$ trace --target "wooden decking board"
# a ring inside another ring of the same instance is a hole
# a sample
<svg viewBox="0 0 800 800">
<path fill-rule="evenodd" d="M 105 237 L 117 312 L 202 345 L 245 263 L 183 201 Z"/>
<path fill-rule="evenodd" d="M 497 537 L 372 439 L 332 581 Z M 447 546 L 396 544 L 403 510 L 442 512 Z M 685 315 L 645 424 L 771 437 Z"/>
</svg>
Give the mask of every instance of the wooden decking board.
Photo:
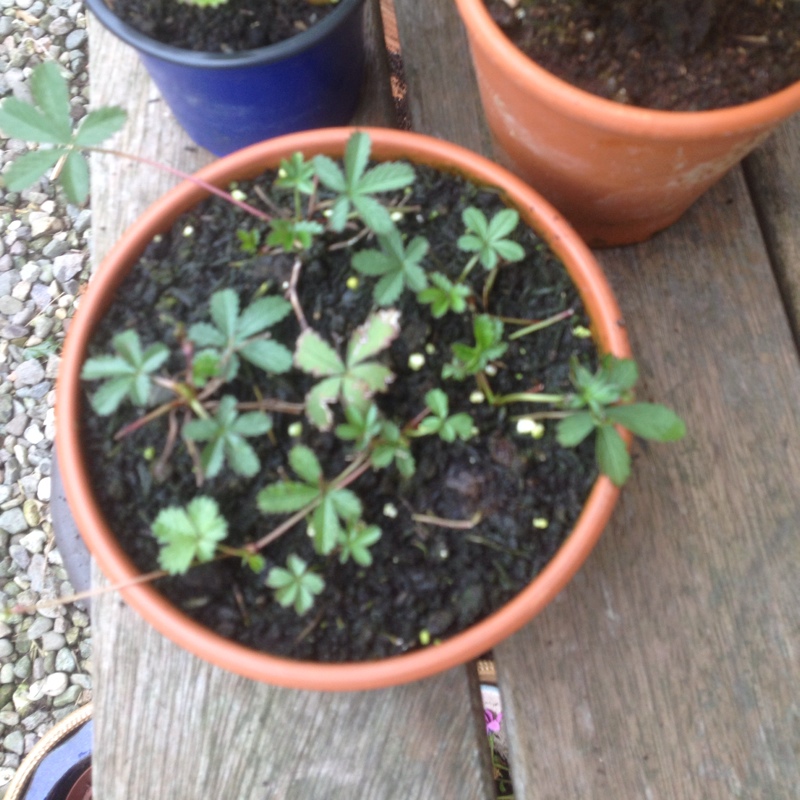
<svg viewBox="0 0 800 800">
<path fill-rule="evenodd" d="M 683 221 L 649 243 L 598 254 L 610 276 L 629 327 L 634 352 L 642 365 L 644 397 L 671 403 L 686 419 L 690 434 L 679 445 L 635 447 L 635 473 L 600 544 L 580 574 L 551 608 L 495 652 L 512 745 L 515 785 L 519 798 L 609 797 L 770 798 L 795 796 L 800 785 L 800 770 L 796 756 L 800 662 L 797 658 L 799 601 L 795 566 L 800 562 L 800 493 L 796 490 L 800 468 L 800 370 L 777 290 L 739 169 L 701 200 Z"/>
<path fill-rule="evenodd" d="M 296 692 L 245 681 L 203 663 L 160 636 L 110 592 L 93 601 L 95 704 L 94 788 L 102 800 L 128 800 L 137 796 L 192 800 L 202 797 L 234 797 L 238 800 L 350 800 L 354 795 L 392 800 L 428 800 L 434 796 L 456 800 L 485 800 L 493 794 L 477 682 L 471 667 L 457 668 L 433 680 L 361 695 Z M 125 100 L 131 119 L 115 146 L 192 171 L 210 160 L 177 127 L 131 51 L 117 42 L 93 20 L 89 29 L 93 63 L 92 98 L 96 105 Z M 95 159 L 92 183 L 95 263 L 146 206 L 177 182 L 171 175 L 102 156 Z M 394 108 L 389 86 L 377 0 L 370 0 L 368 23 L 374 52 L 357 123 L 394 125 Z"/>
<path fill-rule="evenodd" d="M 800 351 L 800 145 L 800 116 L 796 116 L 780 127 L 767 144 L 757 149 L 744 163 L 745 172 L 773 265 L 777 275 L 797 346 Z"/>
<path fill-rule="evenodd" d="M 478 95 L 466 37 L 452 0 L 429 2 L 414 0 L 394 0 L 399 37 L 403 54 L 412 130 L 446 139 L 487 155 L 491 153 L 491 142 Z"/>
<path fill-rule="evenodd" d="M 794 121 L 750 158 L 746 172 L 760 218 L 760 228 L 740 169 L 698 202 L 680 224 L 642 245 L 598 253 L 617 293 L 642 370 L 641 396 L 669 403 L 686 417 L 690 435 L 678 446 L 635 446 L 635 473 L 599 546 L 577 577 L 543 614 L 495 651 L 518 800 L 637 798 L 703 800 L 737 797 L 758 800 L 800 797 L 800 658 L 800 583 L 795 576 L 800 557 L 800 365 L 768 257 L 772 256 L 794 320 L 800 306 L 797 211 L 800 191 L 800 121 Z M 412 686 L 363 695 L 318 695 L 264 687 L 231 677 L 198 661 L 160 637 L 111 594 L 95 600 L 96 786 L 102 800 L 147 796 L 192 800 L 200 796 L 252 799 L 366 797 L 390 800 L 490 798 L 474 675 L 466 667 Z M 395 0 L 398 34 L 404 54 L 413 128 L 491 153 L 464 36 L 452 0 Z M 205 159 L 171 123 L 131 54 L 93 24 L 90 31 L 93 65 L 92 90 L 95 104 L 127 98 L 137 112 L 120 145 L 192 169 Z M 96 254 L 102 253 L 128 223 L 175 179 L 106 160 L 92 172 Z M 393 121 L 380 60 L 372 79 L 385 90 L 369 89 L 359 122 Z"/>
<path fill-rule="evenodd" d="M 158 634 L 111 593 L 97 599 L 92 610 L 94 628 L 102 633 L 95 639 L 95 730 L 94 785 L 96 796 L 109 800 L 129 800 L 133 797 L 168 797 L 172 800 L 196 800 L 201 797 L 243 800 L 352 800 L 353 796 L 399 800 L 429 800 L 434 797 L 470 800 L 490 798 L 488 754 L 480 747 L 482 718 L 468 702 L 475 695 L 474 673 L 466 668 L 455 669 L 427 682 L 362 694 L 302 692 L 271 687 L 235 677 L 193 657 Z"/>
</svg>

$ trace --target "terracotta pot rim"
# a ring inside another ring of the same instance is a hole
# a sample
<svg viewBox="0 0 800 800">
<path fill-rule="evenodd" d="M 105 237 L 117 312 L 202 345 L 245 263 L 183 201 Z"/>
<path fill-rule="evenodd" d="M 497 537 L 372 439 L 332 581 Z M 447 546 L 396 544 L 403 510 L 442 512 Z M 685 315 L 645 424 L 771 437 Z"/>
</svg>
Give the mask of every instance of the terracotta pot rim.
<svg viewBox="0 0 800 800">
<path fill-rule="evenodd" d="M 647 138 L 697 139 L 717 137 L 733 129 L 758 129 L 774 124 L 775 119 L 784 119 L 800 109 L 800 81 L 762 99 L 729 107 L 704 111 L 676 111 L 658 110 L 626 105 L 594 95 L 559 78 L 533 61 L 511 42 L 492 18 L 482 0 L 456 0 L 470 37 L 481 38 L 490 58 L 497 63 L 505 63 L 505 69 L 514 74 L 517 83 L 526 91 L 546 96 L 549 103 L 563 114 L 615 132 L 623 132 Z"/>
<path fill-rule="evenodd" d="M 565 586 L 592 550 L 612 512 L 620 491 L 605 477 L 599 477 L 574 528 L 548 565 L 520 594 L 484 620 L 438 645 L 377 661 L 330 664 L 298 661 L 257 652 L 225 639 L 189 619 L 149 585 L 133 585 L 120 590 L 126 601 L 163 634 L 188 650 L 234 673 L 282 686 L 319 690 L 357 690 L 383 687 L 416 680 L 476 658 L 529 621 Z M 135 260 L 155 233 L 171 226 L 176 203 L 182 213 L 208 194 L 187 180 L 154 203 L 127 232 L 109 254 L 83 296 L 66 338 L 56 389 L 57 453 L 70 508 L 93 556 L 108 579 L 115 585 L 133 581 L 139 572 L 118 545 L 93 496 L 80 447 L 79 415 L 81 399 L 79 374 L 96 316 L 102 315 L 109 301 L 104 297 L 129 270 L 130 252 Z M 438 166 L 456 157 L 456 166 L 479 182 L 500 187 L 507 195 L 513 192 L 521 215 L 550 244 L 567 266 L 591 316 L 600 348 L 624 358 L 631 353 L 616 301 L 594 257 L 558 212 L 522 181 L 489 160 L 453 144 L 418 134 L 390 129 L 360 127 L 371 135 L 375 154 L 388 151 L 388 159 L 404 155 Z M 341 148 L 355 128 L 347 127 L 291 134 L 243 149 L 204 168 L 197 175 L 218 185 L 234 178 L 258 174 L 280 155 L 317 148 L 329 153 Z"/>
</svg>

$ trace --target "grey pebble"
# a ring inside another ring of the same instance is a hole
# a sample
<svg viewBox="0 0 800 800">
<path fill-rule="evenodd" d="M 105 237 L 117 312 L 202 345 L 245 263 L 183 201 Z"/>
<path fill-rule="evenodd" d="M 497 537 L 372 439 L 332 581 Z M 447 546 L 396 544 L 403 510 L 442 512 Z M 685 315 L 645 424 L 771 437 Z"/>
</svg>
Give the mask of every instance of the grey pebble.
<svg viewBox="0 0 800 800">
<path fill-rule="evenodd" d="M 45 376 L 45 371 L 41 364 L 35 359 L 28 359 L 20 364 L 14 372 L 15 376 L 14 383 L 20 386 L 33 386 L 38 384 L 44 380 Z"/>
<path fill-rule="evenodd" d="M 13 508 L 0 513 L 0 528 L 10 534 L 17 534 L 27 530 L 28 526 L 25 520 L 22 510 L 19 508 Z"/>
<path fill-rule="evenodd" d="M 82 46 L 86 40 L 87 36 L 86 30 L 82 29 L 75 29 L 66 36 L 65 43 L 66 48 L 71 51 L 75 50 Z M 80 54 L 76 54 L 76 57 L 82 57 Z"/>
</svg>

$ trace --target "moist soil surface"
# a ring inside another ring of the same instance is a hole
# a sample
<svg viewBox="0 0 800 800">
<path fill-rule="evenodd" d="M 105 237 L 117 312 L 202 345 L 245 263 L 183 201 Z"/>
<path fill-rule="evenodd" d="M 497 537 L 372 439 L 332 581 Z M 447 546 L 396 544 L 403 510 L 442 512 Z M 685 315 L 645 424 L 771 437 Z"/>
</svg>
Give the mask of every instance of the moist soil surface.
<svg viewBox="0 0 800 800">
<path fill-rule="evenodd" d="M 142 33 L 160 42 L 184 49 L 202 52 L 236 52 L 254 49 L 283 41 L 306 30 L 337 8 L 334 4 L 313 4 L 305 0 L 229 0 L 221 5 L 212 7 L 199 7 L 175 0 L 106 0 L 107 4 L 119 18 Z"/>
<path fill-rule="evenodd" d="M 570 530 L 597 475 L 591 441 L 572 451 L 557 446 L 552 424 L 540 440 L 517 433 L 515 417 L 533 409 L 514 404 L 495 409 L 470 400 L 476 384 L 440 378 L 453 341 L 473 342 L 471 315 L 452 313 L 437 321 L 407 290 L 394 305 L 401 313 L 402 332 L 381 358 L 397 376 L 387 393 L 377 396 L 382 413 L 404 425 L 424 409 L 424 393 L 438 385 L 449 395 L 450 413 L 470 412 L 479 433 L 467 441 L 445 444 L 435 436 L 411 440 L 417 468 L 412 478 L 402 478 L 395 468 L 367 472 L 350 486 L 364 502 L 364 520 L 382 528 L 369 568 L 314 554 L 304 522 L 262 551 L 268 564 L 259 575 L 232 559 L 194 568 L 187 575 L 158 580 L 156 588 L 201 623 L 252 648 L 297 658 L 331 662 L 370 659 L 408 651 L 427 639 L 444 639 L 492 613 L 525 586 L 551 558 Z M 270 482 L 293 477 L 286 456 L 299 441 L 315 449 L 329 479 L 349 463 L 340 440 L 305 423 L 301 436 L 290 436 L 288 428 L 298 417 L 275 413 L 272 436 L 249 440 L 258 452 L 262 471 L 252 480 L 225 473 L 197 488 L 190 458 L 181 442 L 170 459 L 166 481 L 156 480 L 142 452 L 163 450 L 168 428 L 164 417 L 115 443 L 112 434 L 140 413 L 125 405 L 112 417 L 98 417 L 85 402 L 84 439 L 96 496 L 121 544 L 142 571 L 157 569 L 157 546 L 149 527 L 159 510 L 203 494 L 215 497 L 229 523 L 229 545 L 256 541 L 286 517 L 265 517 L 256 509 L 256 492 Z M 146 346 L 159 340 L 173 347 L 180 327 L 206 319 L 210 293 L 228 286 L 238 291 L 242 307 L 262 291 L 281 292 L 293 263 L 287 255 L 244 254 L 234 232 L 262 224 L 216 197 L 181 219 L 170 233 L 152 243 L 121 289 L 95 336 L 91 355 L 107 353 L 113 333 L 133 326 Z M 575 316 L 512 342 L 490 380 L 494 391 L 569 391 L 569 357 L 574 354 L 592 368 L 597 363 L 594 344 L 572 331 L 588 324 L 577 293 L 559 261 L 533 233 L 521 225 L 513 236 L 526 248 L 525 261 L 501 267 L 488 304 L 492 314 L 537 321 L 571 308 Z M 399 224 L 406 236 L 426 235 L 432 246 L 424 264 L 456 279 L 467 259 L 454 243 L 463 232 L 462 209 L 474 204 L 490 216 L 504 205 L 494 190 L 476 188 L 460 178 L 417 166 L 417 180 L 405 204 L 421 208 Z M 374 279 L 361 276 L 357 288 L 347 288 L 352 252 L 328 249 L 332 240 L 324 238 L 306 259 L 297 293 L 309 324 L 342 352 L 353 329 L 371 312 Z M 327 585 L 305 617 L 279 606 L 264 583 L 268 569 L 283 564 L 294 551 L 324 577 Z M 296 370 L 277 377 L 246 369 L 233 388 L 240 400 L 252 400 L 256 394 L 300 402 L 314 380 Z M 465 531 L 414 521 L 412 513 L 464 521 L 479 513 L 482 521 Z M 291 343 L 300 329 L 292 314 L 272 331 L 278 340 Z M 470 273 L 479 312 L 485 271 L 478 267 Z M 408 367 L 411 354 L 425 354 L 425 365 L 417 371 Z M 185 367 L 177 349 L 167 368 L 177 374 Z M 239 187 L 255 198 L 251 184 Z M 270 191 L 265 178 L 260 191 Z"/>
<path fill-rule="evenodd" d="M 789 0 L 520 0 L 517 4 L 508 0 L 485 0 L 488 10 L 510 39 L 535 62 L 564 80 L 587 91 L 618 102 L 654 109 L 697 111 L 731 106 L 762 98 L 800 80 L 800 3 Z"/>
</svg>

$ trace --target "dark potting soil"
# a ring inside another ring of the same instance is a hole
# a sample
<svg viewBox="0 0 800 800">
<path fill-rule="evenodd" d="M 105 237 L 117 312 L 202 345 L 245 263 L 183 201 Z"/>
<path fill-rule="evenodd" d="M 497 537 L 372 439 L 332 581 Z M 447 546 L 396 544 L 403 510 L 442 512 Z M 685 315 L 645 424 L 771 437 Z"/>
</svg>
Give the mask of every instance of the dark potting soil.
<svg viewBox="0 0 800 800">
<path fill-rule="evenodd" d="M 559 77 L 587 91 L 618 102 L 654 109 L 698 111 L 731 106 L 762 98 L 800 80 L 800 3 L 781 0 L 518 0 L 485 0 L 488 10 L 507 36 L 535 62 Z"/>
<path fill-rule="evenodd" d="M 120 19 L 152 39 L 184 49 L 202 52 L 239 52 L 278 43 L 306 30 L 335 9 L 335 4 L 313 4 L 307 0 L 229 0 L 221 5 L 212 7 L 200 7 L 176 0 L 106 0 L 107 4 Z"/>
<path fill-rule="evenodd" d="M 445 445 L 436 436 L 412 440 L 417 472 L 406 480 L 393 468 L 367 472 L 351 486 L 364 502 L 364 520 L 381 528 L 370 568 L 315 555 L 303 523 L 264 550 L 268 568 L 258 576 L 232 559 L 192 569 L 186 576 L 158 580 L 155 587 L 202 624 L 256 649 L 298 658 L 325 661 L 366 660 L 417 648 L 422 631 L 442 640 L 490 614 L 524 587 L 551 558 L 571 529 L 596 476 L 592 444 L 570 451 L 557 446 L 551 425 L 539 440 L 517 434 L 515 416 L 532 410 L 514 404 L 496 410 L 469 400 L 476 383 L 440 379 L 453 341 L 473 342 L 470 314 L 451 314 L 438 321 L 407 291 L 395 305 L 401 312 L 402 333 L 382 356 L 397 377 L 378 402 L 385 415 L 403 424 L 421 413 L 425 393 L 436 385 L 448 393 L 451 413 L 470 412 L 480 433 L 467 442 Z M 167 433 L 165 417 L 114 443 L 113 434 L 132 417 L 129 405 L 110 418 L 96 416 L 86 402 L 84 434 L 96 495 L 124 549 L 143 572 L 156 568 L 157 546 L 149 527 L 159 510 L 205 493 L 216 498 L 229 523 L 229 544 L 240 545 L 260 538 L 286 517 L 264 517 L 256 508 L 256 494 L 264 485 L 292 476 L 286 455 L 295 442 L 307 443 L 318 454 L 329 479 L 347 464 L 340 440 L 305 423 L 301 437 L 292 439 L 286 428 L 298 418 L 274 413 L 274 436 L 248 440 L 256 447 L 263 468 L 253 480 L 224 474 L 196 488 L 190 459 L 181 443 L 170 460 L 168 481 L 158 482 L 141 455 L 148 448 L 161 453 Z M 161 341 L 175 346 L 178 328 L 206 318 L 209 294 L 223 287 L 235 287 L 243 307 L 262 290 L 281 292 L 292 264 L 286 256 L 244 255 L 233 232 L 261 224 L 224 202 L 213 198 L 180 220 L 169 234 L 153 243 L 122 287 L 93 340 L 92 355 L 108 352 L 113 333 L 133 326 L 146 344 Z M 491 384 L 496 392 L 569 389 L 569 357 L 574 353 L 590 366 L 597 362 L 593 343 L 572 333 L 576 325 L 589 325 L 575 289 L 559 261 L 534 234 L 520 225 L 515 238 L 526 248 L 526 261 L 502 267 L 490 298 L 490 312 L 509 317 L 540 320 L 571 308 L 575 316 L 511 343 Z M 472 204 L 492 214 L 504 205 L 495 191 L 476 188 L 462 179 L 417 166 L 418 179 L 406 203 L 426 210 L 406 217 L 401 228 L 407 236 L 425 235 L 432 245 L 424 264 L 456 279 L 466 260 L 454 243 L 463 230 L 461 211 Z M 309 324 L 340 350 L 371 309 L 373 279 L 361 277 L 358 288 L 348 289 L 351 252 L 329 249 L 325 241 L 317 246 L 302 270 L 298 293 Z M 264 585 L 266 570 L 285 561 L 294 551 L 325 577 L 326 587 L 307 616 L 279 606 Z M 295 370 L 279 377 L 249 372 L 245 363 L 243 379 L 234 386 L 241 401 L 253 399 L 253 379 L 263 396 L 300 401 L 314 381 Z M 413 521 L 414 512 L 454 520 L 469 520 L 479 511 L 482 522 L 465 531 Z M 292 341 L 300 328 L 292 315 L 273 330 L 277 340 Z M 480 299 L 485 272 L 477 267 L 470 276 Z M 417 372 L 409 367 L 409 355 L 425 353 L 425 366 Z M 183 365 L 177 354 L 167 366 L 178 374 Z M 254 198 L 250 184 L 241 186 Z"/>
</svg>

